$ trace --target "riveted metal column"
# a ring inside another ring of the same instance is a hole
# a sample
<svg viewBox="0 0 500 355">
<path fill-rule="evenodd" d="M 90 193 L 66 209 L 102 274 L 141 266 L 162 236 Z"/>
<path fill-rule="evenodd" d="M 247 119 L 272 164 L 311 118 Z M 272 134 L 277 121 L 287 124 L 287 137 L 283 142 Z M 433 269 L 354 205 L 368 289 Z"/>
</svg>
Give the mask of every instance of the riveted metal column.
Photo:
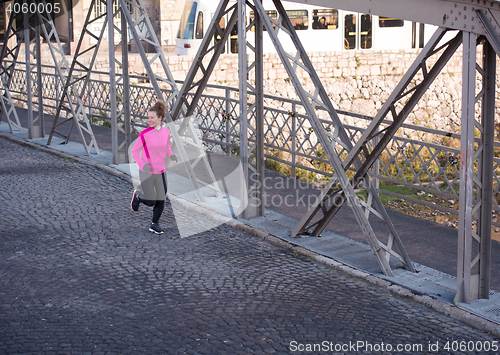
<svg viewBox="0 0 500 355">
<path fill-rule="evenodd" d="M 476 34 L 469 32 L 463 32 L 463 62 L 462 95 L 461 137 L 460 176 L 459 211 L 458 249 L 457 264 L 457 293 L 453 302 L 469 302 L 471 298 L 471 272 L 472 242 L 472 225 L 473 207 L 474 145 L 475 100 L 476 55 Z"/>
<path fill-rule="evenodd" d="M 225 137 L 225 144 L 226 142 L 225 151 L 226 155 L 231 156 L 231 149 L 230 145 L 231 141 L 232 141 L 230 136 L 231 134 L 231 124 L 229 119 L 225 119 L 225 128 L 226 132 Z M 231 91 L 228 87 L 225 90 L 225 112 L 228 113 L 231 111 Z"/>
<path fill-rule="evenodd" d="M 32 85 L 31 60 L 30 45 L 30 35 L 29 16 L 27 12 L 23 13 L 24 31 L 24 42 L 25 54 L 26 76 L 26 94 L 28 113 L 28 129 L 25 138 L 30 139 L 34 138 L 33 131 L 33 108 Z M 28 9 L 29 7 L 28 0 L 23 0 L 23 8 L 25 4 Z"/>
<path fill-rule="evenodd" d="M 265 216 L 265 170 L 264 147 L 264 143 L 265 139 L 264 134 L 264 91 L 263 74 L 264 70 L 263 65 L 263 27 L 261 19 L 256 13 L 255 15 L 255 56 L 254 60 L 255 64 L 255 96 L 256 104 L 255 108 L 256 112 L 256 136 L 257 140 L 256 145 L 256 169 L 257 175 L 256 198 L 259 203 L 259 207 L 256 214 L 260 216 Z M 262 0 L 254 0 L 258 2 Z"/>
<path fill-rule="evenodd" d="M 26 72 L 26 82 L 28 114 L 28 129 L 24 138 L 30 139 L 37 138 L 44 136 L 43 129 L 43 104 L 41 72 L 40 37 L 41 33 L 39 24 L 40 22 L 38 16 L 30 12 L 23 14 L 24 39 Z M 35 71 L 37 74 L 37 101 L 32 100 L 34 97 L 33 78 Z M 25 4 L 29 7 L 33 3 L 29 0 L 25 0 Z"/>
<path fill-rule="evenodd" d="M 129 97 L 130 95 L 130 84 L 128 50 L 128 37 L 127 22 L 126 17 L 122 15 L 121 18 L 122 51 L 122 76 L 123 84 L 122 101 L 123 109 L 124 131 L 124 142 L 126 149 L 131 145 L 131 126 L 130 103 Z M 125 149 L 125 161 L 128 162 L 129 160 L 129 150 Z M 123 9 L 122 7 L 122 11 L 128 11 L 128 8 Z"/>
<path fill-rule="evenodd" d="M 247 59 L 246 36 L 245 26 L 246 20 L 246 4 L 245 0 L 238 0 L 238 5 L 237 9 L 238 15 L 238 19 L 237 23 L 238 29 L 238 55 L 239 89 L 239 115 L 240 137 L 240 159 L 243 170 L 243 175 L 241 178 L 241 202 L 242 206 L 247 206 L 243 212 L 243 218 L 249 218 L 254 214 L 248 210 L 255 207 L 254 203 L 250 196 L 250 181 L 251 173 L 248 158 L 249 145 L 248 138 L 248 114 L 247 91 L 247 81 L 248 77 L 247 68 Z"/>
<path fill-rule="evenodd" d="M 112 156 L 111 163 L 116 165 L 118 162 L 118 133 L 116 109 L 117 109 L 117 101 L 116 99 L 117 95 L 116 82 L 115 61 L 114 56 L 115 52 L 114 45 L 114 35 L 113 12 L 113 3 L 111 0 L 107 0 L 106 5 L 107 11 L 108 33 L 108 45 L 110 57 L 109 63 L 110 77 L 109 75 L 110 91 L 109 95 L 110 99 L 110 109 L 111 131 Z"/>
<path fill-rule="evenodd" d="M 240 157 L 243 168 L 244 180 L 241 202 L 245 208 L 242 213 L 243 219 L 265 214 L 264 187 L 264 126 L 263 89 L 263 63 L 261 59 L 263 55 L 263 44 L 262 37 L 263 33 L 262 22 L 256 13 L 253 25 L 255 32 L 255 45 L 250 47 L 247 43 L 246 4 L 245 0 L 238 0 L 238 43 L 239 65 L 240 117 Z M 254 97 L 253 103 L 248 105 L 248 94 Z M 252 132 L 255 139 L 254 143 L 249 140 Z M 250 163 L 255 156 L 255 167 Z M 251 84 L 252 74 L 255 81 L 254 85 Z M 249 57 L 253 62 L 249 64 Z"/>
<path fill-rule="evenodd" d="M 37 86 L 38 108 L 38 117 L 35 123 L 36 128 L 33 133 L 36 135 L 36 138 L 45 137 L 44 122 L 43 97 L 42 67 L 41 60 L 42 53 L 41 52 L 41 40 L 40 21 L 38 16 L 34 16 L 35 18 L 35 36 L 36 40 L 35 45 L 36 60 L 37 74 Z"/>
<path fill-rule="evenodd" d="M 481 108 L 481 112 L 482 118 L 481 122 L 483 130 L 482 135 L 482 153 L 480 166 L 478 167 L 480 176 L 481 186 L 478 197 L 481 203 L 478 220 L 479 244 L 479 286 L 476 293 L 477 298 L 489 299 L 491 268 L 491 241 L 492 219 L 492 208 L 493 172 L 494 141 L 495 123 L 495 95 L 496 73 L 496 52 L 488 40 L 483 41 L 483 96 Z"/>
</svg>

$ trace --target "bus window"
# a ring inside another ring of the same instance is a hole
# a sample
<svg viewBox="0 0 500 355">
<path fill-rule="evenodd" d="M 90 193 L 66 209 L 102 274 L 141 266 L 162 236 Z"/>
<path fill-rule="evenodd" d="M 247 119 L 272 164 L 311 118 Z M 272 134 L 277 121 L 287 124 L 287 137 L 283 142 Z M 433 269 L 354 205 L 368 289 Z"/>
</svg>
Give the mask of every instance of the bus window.
<svg viewBox="0 0 500 355">
<path fill-rule="evenodd" d="M 0 40 L 4 41 L 5 39 L 6 23 L 7 19 L 6 21 L 5 10 L 5 3 L 3 2 L 1 3 L 0 4 Z"/>
<path fill-rule="evenodd" d="M 345 16 L 344 21 L 344 31 L 345 33 L 344 38 L 344 48 L 347 49 L 355 49 L 356 47 L 356 15 L 352 14 L 349 14 Z"/>
<path fill-rule="evenodd" d="M 308 29 L 308 14 L 307 10 L 286 10 L 286 12 L 295 30 L 304 30 Z"/>
<path fill-rule="evenodd" d="M 272 20 L 277 21 L 277 11 L 273 10 L 269 10 L 265 12 Z M 254 21 L 255 15 L 254 16 L 254 11 L 250 11 L 250 22 Z M 253 25 L 250 31 L 255 32 L 255 29 Z M 271 23 L 274 29 L 276 25 L 274 22 L 271 22 Z M 265 27 L 263 27 L 263 30 L 266 31 Z"/>
<path fill-rule="evenodd" d="M 313 11 L 312 17 L 313 21 L 312 28 L 315 29 L 337 29 L 338 25 L 338 10 L 334 9 L 318 9 Z"/>
<path fill-rule="evenodd" d="M 361 31 L 360 36 L 361 34 L 360 43 L 361 49 L 368 49 L 372 48 L 372 16 L 367 14 L 363 14 L 362 16 L 361 14 Z"/>
<path fill-rule="evenodd" d="M 196 25 L 196 33 L 195 38 L 198 39 L 203 39 L 204 32 L 203 27 L 203 12 L 200 11 L 198 14 L 198 17 Z"/>
<path fill-rule="evenodd" d="M 403 27 L 404 23 L 404 21 L 399 19 L 384 17 L 379 17 L 379 27 Z"/>
<path fill-rule="evenodd" d="M 275 22 L 272 22 L 272 27 L 275 28 L 276 26 L 276 24 L 274 23 L 278 21 L 277 11 L 275 10 L 269 10 L 265 12 L 271 19 L 275 21 Z M 265 31 L 266 31 L 265 27 L 264 30 Z"/>
<path fill-rule="evenodd" d="M 226 26 L 224 17 L 222 17 L 219 22 L 219 26 L 221 30 L 221 33 L 224 32 Z M 214 46 L 221 38 L 220 36 L 217 31 L 214 35 Z M 225 53 L 225 47 L 223 47 L 223 51 L 220 53 Z"/>
<path fill-rule="evenodd" d="M 249 18 L 250 23 L 252 23 L 253 22 L 255 18 L 254 11 L 250 11 Z M 255 27 L 253 24 L 250 29 L 251 32 L 255 32 Z"/>
<path fill-rule="evenodd" d="M 192 1 L 186 1 L 185 6 L 183 10 L 179 27 L 177 38 L 182 39 L 193 39 L 195 19 L 196 15 L 196 10 L 197 4 Z"/>
<path fill-rule="evenodd" d="M 234 53 L 238 53 L 238 20 L 237 20 L 231 31 L 230 38 L 230 52 L 234 54 Z"/>
</svg>

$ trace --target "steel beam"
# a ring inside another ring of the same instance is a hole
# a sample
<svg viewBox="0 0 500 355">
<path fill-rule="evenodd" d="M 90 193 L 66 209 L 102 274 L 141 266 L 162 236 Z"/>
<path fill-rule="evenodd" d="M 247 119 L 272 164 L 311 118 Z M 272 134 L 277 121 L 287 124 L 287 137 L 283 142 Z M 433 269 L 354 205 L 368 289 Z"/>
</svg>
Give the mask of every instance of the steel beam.
<svg viewBox="0 0 500 355">
<path fill-rule="evenodd" d="M 495 97 L 496 75 L 496 53 L 489 41 L 483 41 L 483 96 L 481 108 L 482 124 L 483 130 L 481 140 L 482 146 L 481 163 L 478 167 L 480 176 L 481 186 L 479 190 L 478 200 L 482 204 L 479 212 L 477 229 L 480 237 L 479 244 L 479 283 L 477 292 L 473 293 L 479 298 L 488 299 L 490 292 L 491 264 L 491 254 L 492 212 L 492 198 L 494 168 L 493 170 L 495 119 Z"/>
<path fill-rule="evenodd" d="M 376 1 L 368 0 L 306 0 L 287 0 L 292 2 L 301 3 L 358 12 L 367 14 L 391 17 L 416 22 L 425 23 L 457 30 L 462 30 L 474 33 L 480 35 L 485 35 L 486 33 L 476 13 L 476 10 L 490 10 L 494 17 L 499 18 L 500 12 L 500 2 L 493 0 L 478 0 L 474 1 L 468 0 L 421 0 L 417 1 L 411 0 L 380 0 Z"/>
<path fill-rule="evenodd" d="M 25 138 L 30 139 L 39 138 L 44 136 L 43 129 L 43 106 L 41 73 L 40 36 L 40 22 L 38 16 L 34 13 L 23 13 L 24 42 L 25 54 L 26 76 L 26 92 L 28 115 L 28 125 Z M 34 98 L 33 75 L 36 71 L 37 75 L 37 101 L 35 102 Z M 29 0 L 23 0 L 23 5 L 29 6 Z"/>
<path fill-rule="evenodd" d="M 24 26 L 20 26 L 19 28 L 15 28 L 16 13 L 11 12 L 8 25 L 5 34 L 4 44 L 2 47 L 0 62 L 0 100 L 2 105 L 0 115 L 0 121 L 4 114 L 5 116 L 11 132 L 18 131 L 24 131 L 24 129 L 21 125 L 10 91 L 10 86 L 15 67 L 17 63 L 19 52 L 24 40 Z M 16 43 L 13 48 L 8 47 L 12 41 Z M 15 0 L 14 4 L 20 4 L 22 0 Z M 9 59 L 9 64 L 5 63 Z"/>
<path fill-rule="evenodd" d="M 237 4 L 238 30 L 238 62 L 239 84 L 239 110 L 240 160 L 243 167 L 241 179 L 241 205 L 246 207 L 243 213 L 244 218 L 253 217 L 253 213 L 249 213 L 249 206 L 255 207 L 255 201 L 251 201 L 250 190 L 251 167 L 249 163 L 249 128 L 248 116 L 249 112 L 247 97 L 247 93 L 248 67 L 247 58 L 246 21 L 246 4 L 245 0 L 238 0 Z M 231 30 L 232 26 L 228 26 L 227 30 Z"/>
<path fill-rule="evenodd" d="M 108 28 L 108 52 L 114 54 L 110 56 L 109 66 L 110 72 L 110 110 L 111 132 L 112 154 L 111 164 L 117 164 L 129 161 L 128 152 L 128 148 L 131 143 L 131 130 L 129 96 L 130 98 L 130 83 L 128 67 L 128 29 L 126 17 L 122 11 L 128 11 L 127 7 L 118 7 L 115 11 L 115 6 L 111 0 L 106 0 L 111 4 L 107 8 L 106 12 Z M 115 32 L 118 33 L 119 43 L 115 45 Z M 120 144 L 118 133 L 123 133 L 124 138 Z M 120 17 L 120 25 L 115 24 L 115 19 Z M 122 89 L 120 93 L 118 89 L 121 84 Z M 117 72 L 117 66 L 121 69 Z M 121 60 L 119 53 L 121 50 Z M 120 153 L 123 149 L 124 153 Z"/>
<path fill-rule="evenodd" d="M 263 76 L 264 70 L 263 61 L 259 59 L 263 57 L 264 53 L 263 48 L 263 28 L 260 16 L 255 16 L 254 31 L 255 40 L 254 51 L 255 79 L 255 92 L 254 96 L 255 100 L 255 115 L 256 147 L 255 151 L 256 157 L 256 171 L 257 175 L 255 181 L 257 182 L 252 187 L 252 191 L 255 191 L 255 200 L 260 204 L 254 215 L 264 216 L 266 212 L 265 209 L 265 170 L 264 143 L 265 139 L 264 132 L 264 85 Z M 254 0 L 258 1 L 262 0 Z"/>
<path fill-rule="evenodd" d="M 499 57 L 500 55 L 500 37 L 497 32 L 496 29 L 500 28 L 500 26 L 497 20 L 494 16 L 490 9 L 476 9 L 475 11 L 478 18 L 485 31 L 485 35 L 490 45 L 494 50 Z"/>
<path fill-rule="evenodd" d="M 439 70 L 434 70 L 434 74 L 432 80 L 426 80 L 425 86 L 421 83 L 416 87 L 412 89 L 407 89 L 418 73 L 424 74 L 425 79 L 428 79 L 426 63 L 427 59 L 433 56 L 439 48 L 438 46 L 447 31 L 445 28 L 438 28 L 427 44 L 422 50 L 396 87 L 376 115 L 348 155 L 346 159 L 346 167 L 353 163 L 356 156 L 358 156 L 370 141 L 372 137 L 379 136 L 380 132 L 378 131 L 385 118 L 397 109 L 395 105 L 415 89 L 419 89 L 419 95 L 413 94 L 414 102 L 408 110 L 400 110 L 399 116 L 407 117 L 415 104 L 425 91 L 450 57 L 449 55 L 440 60 L 442 64 L 439 66 Z M 461 43 L 461 32 L 455 38 L 453 47 L 449 51 L 451 56 Z M 396 122 L 398 115 L 393 114 L 392 120 Z"/>
<path fill-rule="evenodd" d="M 115 38 L 114 34 L 115 30 L 114 21 L 114 8 L 112 0 L 106 0 L 106 10 L 108 27 L 108 50 L 110 55 L 109 62 L 109 69 L 110 73 L 109 78 L 109 88 L 110 92 L 109 96 L 110 110 L 111 132 L 112 155 L 111 164 L 118 164 L 118 132 L 117 111 L 118 107 L 117 102 L 117 92 L 116 71 L 115 64 L 116 60 L 115 45 Z M 120 44 L 123 38 L 120 35 Z"/>
<path fill-rule="evenodd" d="M 122 82 L 123 88 L 120 99 L 123 107 L 121 111 L 124 127 L 123 126 L 124 140 L 118 148 L 118 153 L 123 145 L 125 148 L 125 162 L 130 160 L 128 147 L 130 147 L 132 142 L 131 135 L 131 128 L 130 95 L 130 86 L 129 63 L 128 38 L 128 25 L 125 16 L 121 16 L 121 31 L 122 39 L 121 44 L 122 56 L 122 60 L 121 64 L 122 68 Z"/>
<path fill-rule="evenodd" d="M 42 56 L 41 45 L 41 40 L 40 19 L 35 15 L 35 49 L 34 55 L 36 59 L 37 83 L 37 117 L 35 120 L 36 128 L 34 128 L 34 136 L 38 138 L 46 136 L 44 126 L 45 120 L 44 116 L 43 93 L 42 70 L 42 65 L 41 60 Z"/>
<path fill-rule="evenodd" d="M 384 134 L 380 137 L 378 142 L 367 157 L 360 168 L 356 172 L 354 179 L 354 183 L 362 178 L 376 161 L 397 132 L 405 120 L 426 91 L 459 47 L 462 41 L 462 39 L 460 31 L 455 38 L 449 42 L 449 44 L 444 52 L 440 57 L 432 68 L 428 73 L 424 72 L 424 79 L 417 87 L 413 88 L 413 94 L 409 100 L 395 117 L 393 117 L 393 123 L 384 129 Z M 358 144 L 365 145 L 367 141 L 359 139 Z M 393 110 L 395 110 L 395 102 L 391 102 Z M 347 161 L 346 166 L 350 166 L 350 161 Z M 354 149 L 350 152 L 357 152 Z M 401 92 L 397 95 L 401 97 Z"/>
<path fill-rule="evenodd" d="M 476 34 L 469 32 L 464 32 L 463 37 L 463 59 L 462 90 L 462 111 L 461 126 L 460 185 L 459 202 L 458 251 L 457 280 L 457 292 L 454 302 L 470 302 L 472 298 L 471 289 L 475 287 L 470 284 L 479 280 L 472 280 L 471 268 L 472 256 L 472 229 L 474 198 L 473 194 L 474 160 L 474 138 L 475 116 L 475 107 L 476 99 L 475 95 L 476 75 Z"/>
<path fill-rule="evenodd" d="M 459 231 L 458 240 L 457 281 L 457 292 L 453 302 L 467 302 L 480 298 L 489 298 L 491 270 L 492 190 L 493 186 L 493 171 L 495 112 L 496 56 L 494 46 L 486 40 L 483 41 L 483 55 L 482 68 L 476 61 L 476 50 L 477 42 L 475 33 L 464 33 L 462 112 L 460 189 Z M 482 89 L 476 96 L 476 78 L 479 73 L 482 78 Z M 476 120 L 476 105 L 481 99 L 481 121 Z M 480 134 L 480 141 L 475 141 L 476 133 Z"/>
<path fill-rule="evenodd" d="M 31 51 L 30 47 L 31 43 L 30 36 L 30 20 L 32 17 L 27 12 L 22 15 L 23 19 L 24 37 L 25 58 L 26 74 L 26 92 L 28 112 L 28 129 L 25 138 L 29 139 L 34 138 L 33 131 L 33 108 L 32 75 L 31 68 L 32 70 L 31 57 Z M 29 7 L 29 5 L 27 0 L 23 0 L 23 6 Z"/>
<path fill-rule="evenodd" d="M 240 145 L 240 158 L 243 169 L 242 186 L 242 200 L 246 207 L 241 213 L 240 217 L 247 218 L 265 215 L 264 161 L 263 84 L 263 63 L 260 59 L 263 54 L 263 44 L 262 37 L 263 31 L 260 16 L 254 16 L 254 22 L 246 25 L 246 0 L 238 0 L 238 41 L 239 69 Z M 255 32 L 255 46 L 250 45 L 247 41 L 248 28 L 253 27 Z M 254 97 L 253 104 L 248 105 L 248 92 Z M 256 160 L 255 166 L 249 161 L 254 154 Z M 249 138 L 252 132 L 256 138 L 252 143 Z M 255 81 L 254 85 L 249 84 L 253 76 Z M 251 57 L 252 62 L 248 63 Z"/>
</svg>

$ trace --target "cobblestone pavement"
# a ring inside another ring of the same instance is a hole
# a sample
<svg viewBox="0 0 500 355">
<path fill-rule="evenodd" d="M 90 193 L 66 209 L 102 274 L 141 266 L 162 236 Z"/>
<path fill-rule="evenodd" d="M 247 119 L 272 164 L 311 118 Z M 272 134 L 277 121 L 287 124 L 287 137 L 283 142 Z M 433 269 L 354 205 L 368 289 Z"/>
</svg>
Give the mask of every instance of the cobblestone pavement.
<svg viewBox="0 0 500 355">
<path fill-rule="evenodd" d="M 129 183 L 97 169 L 0 139 L 0 305 L 0 354 L 229 354 L 313 354 L 321 353 L 432 354 L 488 353 L 484 351 L 451 351 L 462 345 L 493 349 L 498 339 L 407 299 L 394 297 L 385 289 L 381 289 L 224 225 L 187 238 L 180 238 L 171 210 L 167 210 L 160 222 L 167 234 L 160 237 L 146 231 L 152 210 L 144 206 L 135 214 L 128 206 L 132 188 Z M 204 217 L 187 212 L 176 220 L 185 227 L 195 223 L 212 223 Z M 413 347 L 413 351 L 398 351 L 397 346 Z M 372 346 L 373 351 L 365 351 L 367 346 Z M 444 349 L 448 341 L 451 350 Z"/>
</svg>

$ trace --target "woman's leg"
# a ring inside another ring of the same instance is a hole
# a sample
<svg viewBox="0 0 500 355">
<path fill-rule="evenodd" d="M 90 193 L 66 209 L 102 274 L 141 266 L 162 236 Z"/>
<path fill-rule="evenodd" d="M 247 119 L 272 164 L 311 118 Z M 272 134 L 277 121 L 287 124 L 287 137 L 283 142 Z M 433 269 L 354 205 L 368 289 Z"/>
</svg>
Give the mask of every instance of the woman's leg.
<svg viewBox="0 0 500 355">
<path fill-rule="evenodd" d="M 165 202 L 164 200 L 161 201 L 157 200 L 153 208 L 153 217 L 152 222 L 156 224 L 158 224 L 162 213 L 163 213 Z"/>
<path fill-rule="evenodd" d="M 142 203 L 149 206 L 154 206 L 156 202 L 155 183 L 154 184 L 155 176 L 156 175 L 150 174 L 139 170 L 140 181 L 141 179 L 141 184 L 142 196 L 138 197 L 138 200 Z"/>
<path fill-rule="evenodd" d="M 154 186 L 156 194 L 156 201 L 154 205 L 153 212 L 153 218 L 152 222 L 158 224 L 159 220 L 164 209 L 167 190 L 166 173 L 162 173 L 155 176 L 154 182 Z"/>
</svg>

